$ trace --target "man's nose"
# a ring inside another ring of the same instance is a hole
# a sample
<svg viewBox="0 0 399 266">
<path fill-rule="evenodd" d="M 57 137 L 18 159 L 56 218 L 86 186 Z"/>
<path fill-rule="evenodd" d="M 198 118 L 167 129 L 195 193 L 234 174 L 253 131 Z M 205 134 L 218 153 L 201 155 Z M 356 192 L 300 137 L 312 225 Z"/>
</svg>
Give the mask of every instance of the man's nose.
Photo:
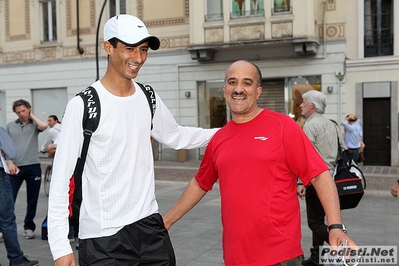
<svg viewBox="0 0 399 266">
<path fill-rule="evenodd" d="M 143 58 L 142 54 L 138 48 L 136 48 L 132 51 L 132 55 L 131 56 L 135 62 L 140 63 L 142 63 L 143 59 Z"/>
<path fill-rule="evenodd" d="M 239 93 L 244 92 L 244 88 L 245 88 L 243 84 L 237 84 L 234 89 L 234 92 Z"/>
</svg>

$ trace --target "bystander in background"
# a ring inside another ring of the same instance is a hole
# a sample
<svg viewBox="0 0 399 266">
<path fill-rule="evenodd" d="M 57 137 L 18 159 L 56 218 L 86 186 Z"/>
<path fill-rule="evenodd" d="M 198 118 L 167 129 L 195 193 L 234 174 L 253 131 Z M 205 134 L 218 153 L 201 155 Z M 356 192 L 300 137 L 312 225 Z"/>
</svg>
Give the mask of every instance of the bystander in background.
<svg viewBox="0 0 399 266">
<path fill-rule="evenodd" d="M 345 130 L 344 140 L 347 148 L 352 154 L 353 155 L 353 159 L 357 165 L 358 161 L 359 163 L 359 148 L 361 148 L 361 144 L 363 135 L 363 130 L 360 124 L 360 119 L 354 114 L 348 114 L 345 118 L 341 123 Z"/>
<path fill-rule="evenodd" d="M 46 122 L 36 117 L 32 112 L 30 103 L 25 100 L 21 99 L 14 102 L 12 107 L 18 118 L 14 121 L 9 122 L 7 125 L 7 131 L 17 148 L 17 157 L 12 162 L 9 169 L 11 175 L 10 180 L 13 191 L 14 202 L 17 197 L 19 190 L 24 180 L 26 182 L 27 192 L 27 208 L 24 223 L 24 237 L 28 239 L 33 239 L 35 235 L 36 224 L 34 223 L 41 182 L 41 171 L 38 147 L 38 134 L 45 130 L 48 126 Z"/>
<path fill-rule="evenodd" d="M 53 143 L 60 132 L 61 130 L 61 122 L 59 122 L 58 117 L 55 115 L 50 115 L 47 120 L 48 125 L 50 128 L 44 142 L 41 147 L 41 152 L 44 153 L 48 152 L 48 145 Z"/>
<path fill-rule="evenodd" d="M 13 142 L 10 137 L 2 126 L 0 126 L 0 151 L 1 155 L 0 166 L 0 228 L 3 233 L 3 239 L 7 253 L 7 257 L 10 262 L 9 266 L 30 266 L 37 265 L 38 261 L 35 260 L 31 261 L 25 257 L 18 240 L 17 232 L 16 217 L 14 212 L 15 206 L 15 202 L 13 196 L 13 191 L 10 182 L 10 178 L 8 164 L 10 161 L 15 159 L 17 154 L 17 150 Z"/>
<path fill-rule="evenodd" d="M 338 158 L 338 144 L 344 149 L 345 145 L 337 125 L 323 115 L 326 107 L 326 98 L 324 94 L 315 90 L 310 90 L 302 95 L 303 101 L 300 107 L 303 115 L 307 118 L 303 128 L 304 132 L 308 137 L 329 168 L 331 175 Z M 310 250 L 311 255 L 309 259 L 303 261 L 302 264 L 308 266 L 319 265 L 319 252 L 320 246 L 324 246 L 324 242 L 329 242 L 329 236 L 325 219 L 325 212 L 315 189 L 311 183 L 305 190 L 302 185 L 298 185 L 297 192 L 301 199 L 305 193 L 306 207 L 308 225 L 312 232 L 312 246 Z"/>
</svg>

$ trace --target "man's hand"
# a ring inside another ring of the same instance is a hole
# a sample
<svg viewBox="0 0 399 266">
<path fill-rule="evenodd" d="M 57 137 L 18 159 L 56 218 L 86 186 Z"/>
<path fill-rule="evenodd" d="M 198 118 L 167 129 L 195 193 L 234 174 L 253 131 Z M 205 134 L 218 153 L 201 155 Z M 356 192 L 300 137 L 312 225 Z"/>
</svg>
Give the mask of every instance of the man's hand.
<svg viewBox="0 0 399 266">
<path fill-rule="evenodd" d="M 304 185 L 298 185 L 297 188 L 297 194 L 299 198 L 303 200 L 305 197 L 306 193 L 306 189 Z"/>
<path fill-rule="evenodd" d="M 340 244 L 347 240 L 348 241 L 347 246 L 352 250 L 356 250 L 356 251 L 360 249 L 354 241 L 344 232 L 340 229 L 334 229 L 329 232 L 329 243 L 332 248 L 332 249 L 336 249 Z"/>
<path fill-rule="evenodd" d="M 14 164 L 12 160 L 7 160 L 7 163 L 9 171 L 11 175 L 17 175 L 19 173 L 20 169 Z"/>
<path fill-rule="evenodd" d="M 48 157 L 53 158 L 54 158 L 57 146 L 57 144 L 51 143 L 53 144 L 49 144 L 47 148 Z"/>
<path fill-rule="evenodd" d="M 37 126 L 37 127 L 40 131 L 44 131 L 48 126 L 47 122 L 44 121 L 38 118 L 30 111 L 30 119 L 36 122 Z"/>
<path fill-rule="evenodd" d="M 391 188 L 391 193 L 393 197 L 398 197 L 399 193 L 399 183 L 398 183 Z"/>
<path fill-rule="evenodd" d="M 76 266 L 76 261 L 73 253 L 70 253 L 70 254 L 63 256 L 54 261 L 54 266 Z"/>
</svg>

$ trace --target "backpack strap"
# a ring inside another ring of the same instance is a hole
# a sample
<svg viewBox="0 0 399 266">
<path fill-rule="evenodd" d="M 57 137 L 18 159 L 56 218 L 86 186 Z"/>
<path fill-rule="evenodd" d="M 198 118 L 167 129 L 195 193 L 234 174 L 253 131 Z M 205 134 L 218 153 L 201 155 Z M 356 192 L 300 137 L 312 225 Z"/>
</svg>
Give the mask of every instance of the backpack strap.
<svg viewBox="0 0 399 266">
<path fill-rule="evenodd" d="M 83 171 L 83 167 L 86 159 L 88 148 L 90 141 L 90 139 L 93 133 L 97 128 L 99 124 L 101 110 L 100 101 L 97 93 L 95 89 L 91 86 L 77 94 L 83 99 L 84 103 L 84 110 L 82 122 L 84 140 L 81 153 L 80 160 L 80 164 L 76 165 L 78 166 L 74 173 L 75 177 L 81 177 Z"/>
<path fill-rule="evenodd" d="M 79 218 L 80 208 L 82 200 L 82 176 L 83 170 L 87 155 L 89 145 L 91 137 L 93 133 L 97 128 L 99 124 L 100 116 L 101 112 L 100 101 L 97 93 L 95 89 L 91 86 L 77 94 L 83 99 L 84 103 L 84 109 L 82 123 L 84 139 L 81 154 L 77 161 L 74 172 L 74 177 L 75 186 L 73 200 L 73 215 L 78 224 Z"/>
<path fill-rule="evenodd" d="M 156 110 L 156 99 L 154 90 L 151 86 L 146 84 L 144 85 L 138 82 L 136 82 L 140 87 L 146 96 L 146 98 L 147 98 L 151 113 L 151 129 L 153 129 L 153 125 L 152 121 Z"/>
</svg>

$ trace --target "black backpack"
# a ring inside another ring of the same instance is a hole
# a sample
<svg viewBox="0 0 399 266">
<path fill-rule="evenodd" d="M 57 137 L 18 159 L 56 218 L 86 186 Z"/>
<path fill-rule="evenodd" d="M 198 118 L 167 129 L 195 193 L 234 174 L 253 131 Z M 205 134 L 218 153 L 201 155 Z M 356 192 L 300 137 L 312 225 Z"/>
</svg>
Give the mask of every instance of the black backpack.
<svg viewBox="0 0 399 266">
<path fill-rule="evenodd" d="M 70 212 L 69 219 L 71 225 L 78 227 L 79 223 L 80 208 L 82 201 L 82 175 L 84 166 L 91 137 L 99 125 L 101 110 L 100 100 L 96 91 L 91 85 L 89 87 L 77 94 L 84 100 L 84 113 L 82 121 L 84 140 L 80 157 L 77 160 L 73 176 L 71 177 L 70 188 L 69 206 Z M 140 87 L 146 96 L 151 112 L 151 130 L 153 127 L 152 120 L 156 110 L 156 100 L 155 93 L 152 87 L 148 85 L 144 85 L 140 83 L 136 82 Z"/>
</svg>

